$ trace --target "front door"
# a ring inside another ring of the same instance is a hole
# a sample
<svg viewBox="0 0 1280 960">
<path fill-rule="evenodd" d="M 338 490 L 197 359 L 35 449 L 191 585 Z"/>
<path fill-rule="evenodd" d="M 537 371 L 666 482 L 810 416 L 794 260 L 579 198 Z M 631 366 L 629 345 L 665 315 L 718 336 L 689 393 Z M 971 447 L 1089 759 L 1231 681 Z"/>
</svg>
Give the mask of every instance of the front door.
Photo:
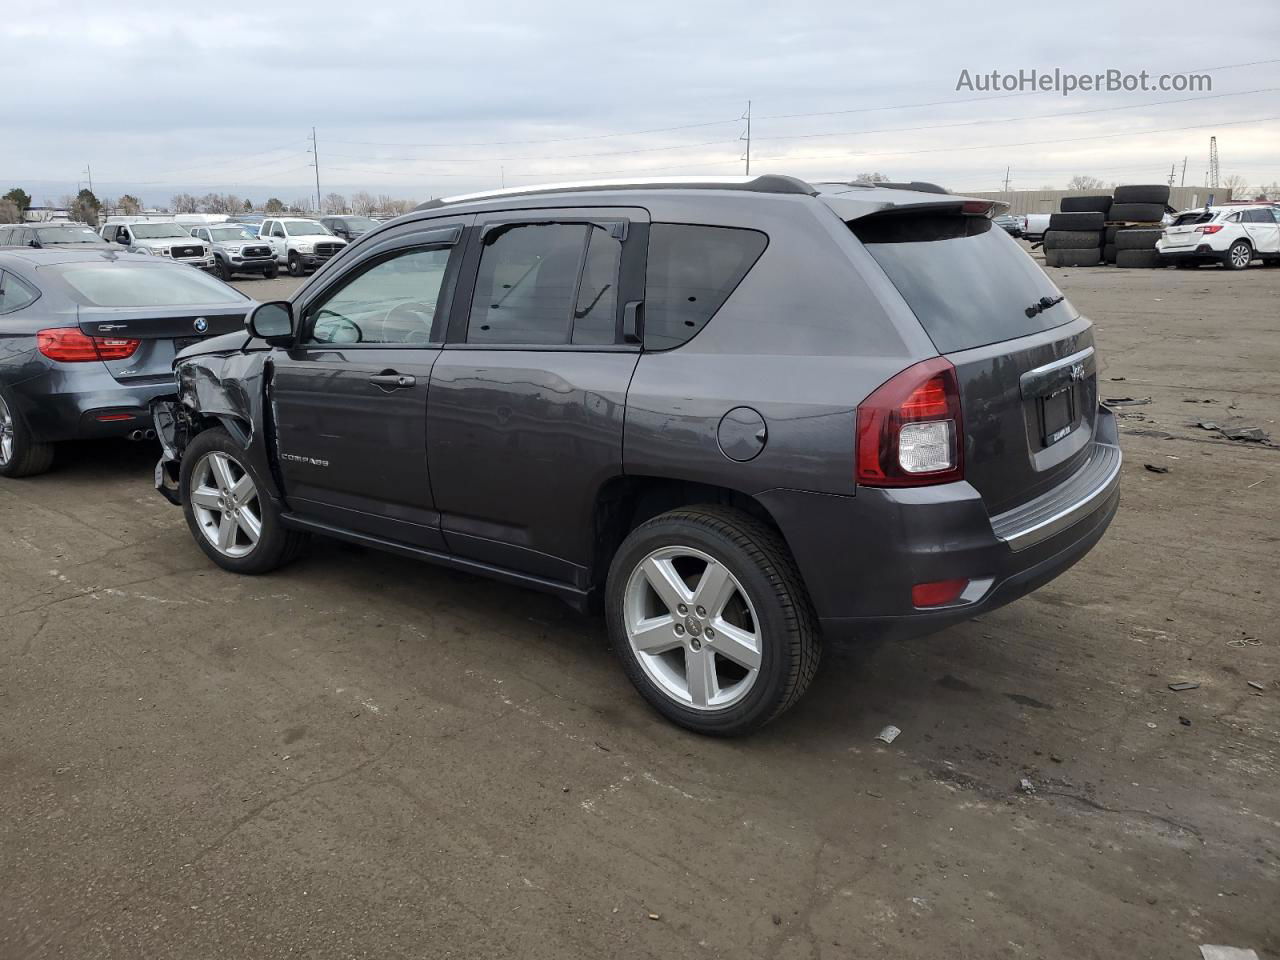
<svg viewBox="0 0 1280 960">
<path fill-rule="evenodd" d="M 271 391 L 280 467 L 290 510 L 297 515 L 345 529 L 439 551 L 443 546 L 427 463 L 426 438 L 427 394 L 432 368 L 438 357 L 458 259 L 461 223 L 432 221 L 369 248 L 364 255 L 296 307 L 301 335 L 295 348 L 275 352 Z M 443 312 L 437 326 L 436 308 Z"/>
<path fill-rule="evenodd" d="M 451 315 L 448 341 L 433 371 L 428 406 L 428 452 L 446 544 L 457 556 L 582 587 L 592 548 L 591 518 L 597 492 L 607 479 L 620 475 L 625 395 L 639 355 L 624 329 L 642 293 L 648 218 L 645 210 L 552 210 L 477 216 Z"/>
</svg>

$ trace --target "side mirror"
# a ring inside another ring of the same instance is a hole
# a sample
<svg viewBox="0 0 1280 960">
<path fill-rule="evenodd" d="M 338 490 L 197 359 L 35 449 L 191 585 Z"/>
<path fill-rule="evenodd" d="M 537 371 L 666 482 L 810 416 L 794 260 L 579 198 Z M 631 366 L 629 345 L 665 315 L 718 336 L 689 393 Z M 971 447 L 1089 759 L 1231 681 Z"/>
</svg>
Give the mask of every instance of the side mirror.
<svg viewBox="0 0 1280 960">
<path fill-rule="evenodd" d="M 291 345 L 294 338 L 294 318 L 291 304 L 286 301 L 275 301 L 261 304 L 252 311 L 247 319 L 247 327 L 252 336 L 260 338 L 273 345 Z"/>
<path fill-rule="evenodd" d="M 123 245 L 129 245 L 129 240 L 126 235 L 117 235 L 116 242 Z"/>
</svg>

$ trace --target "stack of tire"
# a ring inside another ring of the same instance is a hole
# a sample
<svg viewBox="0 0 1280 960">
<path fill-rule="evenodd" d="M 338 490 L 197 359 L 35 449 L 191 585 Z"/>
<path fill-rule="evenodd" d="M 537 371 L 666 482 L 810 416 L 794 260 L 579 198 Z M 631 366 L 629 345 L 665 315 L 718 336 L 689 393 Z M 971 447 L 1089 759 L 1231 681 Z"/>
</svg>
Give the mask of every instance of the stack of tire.
<svg viewBox="0 0 1280 960">
<path fill-rule="evenodd" d="M 1117 186 L 1109 213 L 1107 230 L 1114 244 L 1114 264 L 1124 268 L 1154 268 L 1164 266 L 1163 259 L 1156 249 L 1156 243 L 1163 234 L 1162 220 L 1170 195 L 1170 188 L 1166 184 Z"/>
<path fill-rule="evenodd" d="M 1098 265 L 1103 262 L 1103 248 L 1106 224 L 1113 199 L 1109 195 L 1064 197 L 1060 204 L 1060 212 L 1051 215 L 1048 229 L 1043 238 L 1046 265 L 1052 267 L 1074 267 Z"/>
</svg>

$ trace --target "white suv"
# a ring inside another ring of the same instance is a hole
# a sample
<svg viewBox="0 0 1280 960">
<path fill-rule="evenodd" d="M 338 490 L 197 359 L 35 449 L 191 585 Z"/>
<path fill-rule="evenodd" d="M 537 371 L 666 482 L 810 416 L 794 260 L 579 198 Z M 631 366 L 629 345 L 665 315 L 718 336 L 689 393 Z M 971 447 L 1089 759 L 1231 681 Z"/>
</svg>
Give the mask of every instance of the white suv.
<svg viewBox="0 0 1280 960">
<path fill-rule="evenodd" d="M 1220 263 L 1228 269 L 1245 269 L 1255 258 L 1271 263 L 1280 261 L 1280 205 L 1259 202 L 1254 204 L 1239 204 L 1190 210 L 1178 214 L 1156 245 L 1157 251 L 1177 266 L 1195 266 L 1202 263 Z"/>
<path fill-rule="evenodd" d="M 271 246 L 273 255 L 279 264 L 287 267 L 291 276 L 300 277 L 309 269 L 316 269 L 346 246 L 346 241 L 334 235 L 318 221 L 299 218 L 266 219 L 260 228 L 259 237 Z"/>
</svg>

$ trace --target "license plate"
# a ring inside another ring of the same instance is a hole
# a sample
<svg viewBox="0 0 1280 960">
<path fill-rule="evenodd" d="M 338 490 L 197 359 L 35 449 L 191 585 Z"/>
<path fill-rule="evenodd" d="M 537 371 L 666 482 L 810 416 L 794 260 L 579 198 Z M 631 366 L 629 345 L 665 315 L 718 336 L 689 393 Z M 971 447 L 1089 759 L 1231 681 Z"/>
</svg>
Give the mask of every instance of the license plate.
<svg viewBox="0 0 1280 960">
<path fill-rule="evenodd" d="M 1062 439 L 1070 433 L 1075 421 L 1075 413 L 1074 390 L 1068 386 L 1042 398 L 1040 403 L 1043 441 L 1046 447 Z"/>
</svg>

